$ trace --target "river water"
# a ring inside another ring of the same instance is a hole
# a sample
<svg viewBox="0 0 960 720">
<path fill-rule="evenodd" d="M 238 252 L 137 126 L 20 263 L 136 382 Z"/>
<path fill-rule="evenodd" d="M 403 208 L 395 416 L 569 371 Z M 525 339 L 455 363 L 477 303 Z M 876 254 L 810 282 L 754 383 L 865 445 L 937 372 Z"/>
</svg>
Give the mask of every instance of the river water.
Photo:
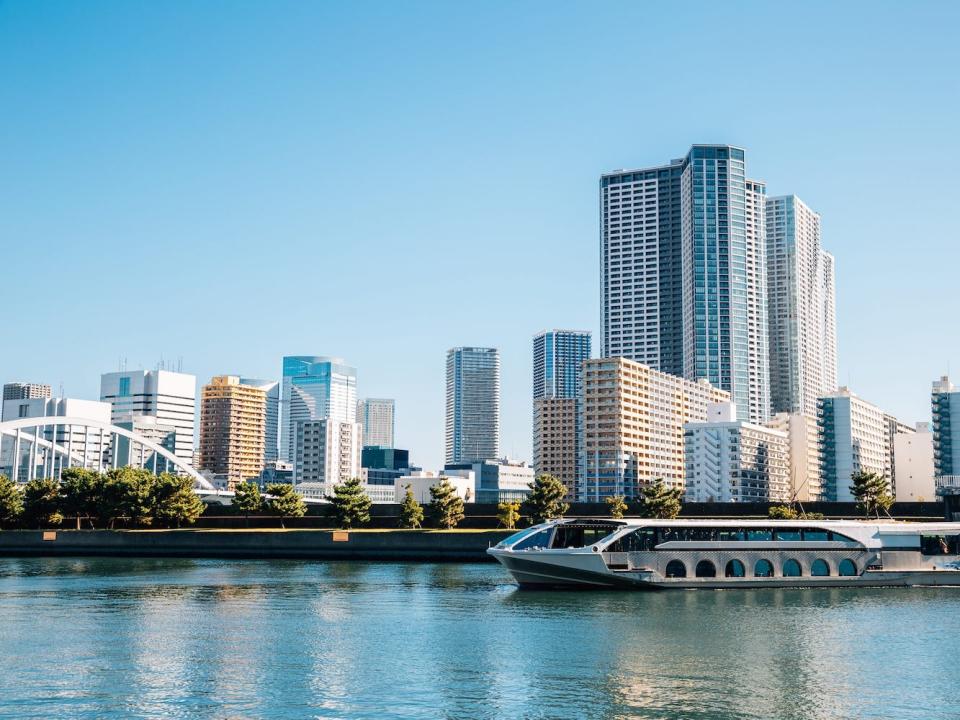
<svg viewBox="0 0 960 720">
<path fill-rule="evenodd" d="M 831 589 L 649 592 L 520 592 L 495 564 L 390 564 L 337 562 L 89 559 L 0 559 L 0 718 L 52 718 L 890 718 L 960 718 L 960 589 L 879 590 Z"/>
</svg>

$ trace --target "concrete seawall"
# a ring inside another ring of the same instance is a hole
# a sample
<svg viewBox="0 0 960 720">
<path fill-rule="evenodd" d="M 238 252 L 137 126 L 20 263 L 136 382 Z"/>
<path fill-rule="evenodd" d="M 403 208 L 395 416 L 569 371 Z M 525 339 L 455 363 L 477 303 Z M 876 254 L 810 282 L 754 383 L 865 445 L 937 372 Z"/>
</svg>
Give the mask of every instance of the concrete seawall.
<svg viewBox="0 0 960 720">
<path fill-rule="evenodd" d="M 458 531 L 368 531 L 340 532 L 325 530 L 166 530 L 154 531 L 59 530 L 55 531 L 0 531 L 0 556 L 94 556 L 297 559 L 406 560 L 429 561 L 489 561 L 485 550 L 513 532 L 500 530 L 466 532 Z"/>
</svg>

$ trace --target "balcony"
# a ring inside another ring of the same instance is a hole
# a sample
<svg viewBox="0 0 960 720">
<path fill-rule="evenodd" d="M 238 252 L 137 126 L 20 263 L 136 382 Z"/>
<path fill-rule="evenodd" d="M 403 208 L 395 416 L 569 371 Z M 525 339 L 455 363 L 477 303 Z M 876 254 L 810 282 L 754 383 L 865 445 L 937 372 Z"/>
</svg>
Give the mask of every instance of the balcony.
<svg viewBox="0 0 960 720">
<path fill-rule="evenodd" d="M 960 495 L 960 475 L 943 475 L 935 477 L 935 493 L 937 496 L 952 495 Z"/>
</svg>

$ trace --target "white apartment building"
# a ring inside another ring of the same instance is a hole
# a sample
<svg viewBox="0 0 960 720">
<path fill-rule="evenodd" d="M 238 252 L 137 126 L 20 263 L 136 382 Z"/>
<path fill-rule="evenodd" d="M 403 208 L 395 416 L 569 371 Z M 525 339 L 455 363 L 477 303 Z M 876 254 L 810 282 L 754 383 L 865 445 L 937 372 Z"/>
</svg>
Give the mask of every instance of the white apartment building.
<svg viewBox="0 0 960 720">
<path fill-rule="evenodd" d="M 176 431 L 173 453 L 186 463 L 193 463 L 195 418 L 196 414 L 196 377 L 190 374 L 161 370 L 148 371 L 139 370 L 106 373 L 101 376 L 100 400 L 111 404 L 111 419 L 114 424 L 128 423 L 138 416 L 153 416 L 161 424 L 175 427 Z"/>
<path fill-rule="evenodd" d="M 683 487 L 685 472 L 684 424 L 706 421 L 708 404 L 730 401 L 730 393 L 714 388 L 706 380 L 688 381 L 625 358 L 605 358 L 585 361 L 583 387 L 583 469 L 577 491 L 578 501 L 597 501 L 612 495 L 638 496 L 643 485 L 661 477 L 668 486 Z"/>
<path fill-rule="evenodd" d="M 790 497 L 801 502 L 814 502 L 822 499 L 821 458 L 817 420 L 801 413 L 778 413 L 765 425 L 769 428 L 787 433 L 790 452 Z"/>
<path fill-rule="evenodd" d="M 375 446 L 389 448 L 395 448 L 394 432 L 395 428 L 395 403 L 394 399 L 368 398 L 357 402 L 356 421 L 363 426 L 364 444 L 368 446 Z"/>
<path fill-rule="evenodd" d="M 353 477 L 361 477 L 362 427 L 357 423 L 345 423 L 325 418 L 320 420 L 311 420 L 298 423 L 295 448 L 294 479 L 295 484 L 308 483 L 323 483 L 333 486 Z"/>
<path fill-rule="evenodd" d="M 933 501 L 937 499 L 935 494 L 933 436 L 929 423 L 922 422 L 917 424 L 914 432 L 899 432 L 895 434 L 893 451 L 895 484 L 894 489 L 897 500 L 910 502 Z"/>
<path fill-rule="evenodd" d="M 736 420 L 736 412 L 732 402 L 708 405 L 707 422 L 689 423 L 685 425 L 686 480 L 685 497 L 688 502 L 788 502 L 791 496 L 789 460 L 790 452 L 789 438 L 786 432 L 759 425 Z"/>
<path fill-rule="evenodd" d="M 837 387 L 837 344 L 835 306 L 834 257 L 821 248 L 821 217 L 794 195 L 766 199 L 766 247 L 768 299 L 771 406 L 774 413 L 801 413 L 815 419 L 817 410 L 817 399 L 835 391 Z"/>
</svg>

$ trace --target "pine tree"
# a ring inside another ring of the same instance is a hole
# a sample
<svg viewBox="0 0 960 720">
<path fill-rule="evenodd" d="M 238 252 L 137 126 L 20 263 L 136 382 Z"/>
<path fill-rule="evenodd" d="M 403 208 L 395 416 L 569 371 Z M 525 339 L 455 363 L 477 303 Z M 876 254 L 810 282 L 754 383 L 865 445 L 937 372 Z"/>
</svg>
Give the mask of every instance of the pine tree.
<svg viewBox="0 0 960 720">
<path fill-rule="evenodd" d="M 421 527 L 424 517 L 424 512 L 422 506 L 415 498 L 410 484 L 406 484 L 404 498 L 401 504 L 399 526 L 402 528 L 412 529 Z"/>
<path fill-rule="evenodd" d="M 83 468 L 74 467 L 64 470 L 61 475 L 60 486 L 63 502 L 63 513 L 68 516 L 72 515 L 76 517 L 76 529 L 81 529 L 81 520 L 86 519 L 92 523 L 89 519 L 98 514 L 98 509 L 100 502 L 100 496 L 105 479 L 103 475 L 97 472 Z"/>
<path fill-rule="evenodd" d="M 768 508 L 768 517 L 772 519 L 787 520 L 797 519 L 798 515 L 796 511 L 792 507 L 785 505 L 773 505 Z"/>
<path fill-rule="evenodd" d="M 850 476 L 854 483 L 850 487 L 850 491 L 859 504 L 866 517 L 874 515 L 879 518 L 881 511 L 887 513 L 895 500 L 890 493 L 889 482 L 881 475 L 874 472 L 860 471 Z"/>
<path fill-rule="evenodd" d="M 154 503 L 153 492 L 158 477 L 148 470 L 128 466 L 109 470 L 101 486 L 97 508 L 98 515 L 113 529 L 117 518 L 126 517 L 133 526 L 149 526 L 153 520 Z"/>
<path fill-rule="evenodd" d="M 519 501 L 505 502 L 499 503 L 497 514 L 498 524 L 506 529 L 511 530 L 515 528 L 517 522 L 520 518 L 520 509 L 521 505 Z"/>
<path fill-rule="evenodd" d="M 611 518 L 618 519 L 623 518 L 624 514 L 628 510 L 628 506 L 623 495 L 614 495 L 606 498 L 606 502 L 609 506 Z"/>
<path fill-rule="evenodd" d="M 0 527 L 9 527 L 18 521 L 23 511 L 23 498 L 20 489 L 6 475 L 0 475 Z"/>
<path fill-rule="evenodd" d="M 522 511 L 531 517 L 532 523 L 537 524 L 552 519 L 562 517 L 570 507 L 564 500 L 567 490 L 564 484 L 554 476 L 547 474 L 540 474 L 530 486 L 531 492 L 521 505 Z"/>
<path fill-rule="evenodd" d="M 268 502 L 270 510 L 281 517 L 281 527 L 285 528 L 283 520 L 289 517 L 303 517 L 306 513 L 306 505 L 299 493 L 297 493 L 292 485 L 284 483 L 277 483 L 266 486 L 266 493 L 271 496 Z"/>
<path fill-rule="evenodd" d="M 236 484 L 234 491 L 234 498 L 230 504 L 245 516 L 245 524 L 249 525 L 249 514 L 259 512 L 263 507 L 264 501 L 257 483 L 250 481 L 244 481 Z"/>
<path fill-rule="evenodd" d="M 153 510 L 152 515 L 155 520 L 162 524 L 169 526 L 174 525 L 178 528 L 184 523 L 193 524 L 204 511 L 205 505 L 193 489 L 194 482 L 191 477 L 164 473 L 158 476 L 152 487 Z"/>
<path fill-rule="evenodd" d="M 23 516 L 26 523 L 39 529 L 53 525 L 59 525 L 63 519 L 59 484 L 57 480 L 46 478 L 35 478 L 27 483 L 23 489 Z"/>
<path fill-rule="evenodd" d="M 668 488 L 664 483 L 661 477 L 642 487 L 641 513 L 644 517 L 660 519 L 674 519 L 679 515 L 681 508 L 681 499 L 683 491 L 679 488 Z"/>
<path fill-rule="evenodd" d="M 448 478 L 444 477 L 439 482 L 430 487 L 431 500 L 430 507 L 430 513 L 437 527 L 448 530 L 456 527 L 464 517 L 464 501 L 458 494 Z"/>
<path fill-rule="evenodd" d="M 353 477 L 334 487 L 334 494 L 326 498 L 333 506 L 339 527 L 343 529 L 349 529 L 369 524 L 372 501 L 362 487 L 361 478 Z"/>
</svg>

